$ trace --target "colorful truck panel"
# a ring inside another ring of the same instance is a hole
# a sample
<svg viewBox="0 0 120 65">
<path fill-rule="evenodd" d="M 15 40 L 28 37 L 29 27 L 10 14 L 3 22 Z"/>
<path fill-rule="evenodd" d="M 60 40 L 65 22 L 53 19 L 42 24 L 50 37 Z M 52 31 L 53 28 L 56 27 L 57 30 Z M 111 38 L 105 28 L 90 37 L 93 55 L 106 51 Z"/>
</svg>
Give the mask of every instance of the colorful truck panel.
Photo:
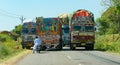
<svg viewBox="0 0 120 65">
<path fill-rule="evenodd" d="M 43 18 L 39 17 L 39 19 L 38 17 L 36 22 L 37 26 L 37 36 L 38 34 L 42 41 L 42 46 L 45 48 L 51 48 L 62 49 L 61 40 L 60 42 L 61 38 L 61 23 L 59 22 L 59 18 Z"/>
</svg>

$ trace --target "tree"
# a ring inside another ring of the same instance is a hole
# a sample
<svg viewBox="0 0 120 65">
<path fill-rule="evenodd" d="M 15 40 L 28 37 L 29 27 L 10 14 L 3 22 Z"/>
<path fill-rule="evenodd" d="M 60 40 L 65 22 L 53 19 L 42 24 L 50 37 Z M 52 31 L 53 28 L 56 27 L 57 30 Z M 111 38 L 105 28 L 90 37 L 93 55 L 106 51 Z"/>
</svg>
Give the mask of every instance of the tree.
<svg viewBox="0 0 120 65">
<path fill-rule="evenodd" d="M 118 26 L 119 36 L 120 38 L 120 0 L 112 0 L 116 10 L 118 21 Z"/>
<path fill-rule="evenodd" d="M 113 40 L 114 38 L 114 34 L 119 34 L 119 38 L 118 36 L 117 41 L 120 37 L 120 0 L 101 0 L 104 2 L 102 2 L 104 6 L 108 7 L 107 8 L 106 11 L 102 13 L 102 16 L 96 21 L 99 21 L 100 26 L 99 27 L 99 31 L 100 29 L 99 34 L 104 34 L 102 33 L 106 34 L 104 33 L 109 34 L 113 34 Z M 107 25 L 108 26 L 103 26 L 103 25 Z M 102 20 L 102 21 L 101 22 L 101 20 Z M 103 21 L 104 21 L 104 22 L 103 23 Z M 105 28 L 107 29 L 104 29 Z M 103 31 L 102 32 L 102 30 L 103 30 Z M 106 30 L 106 31 L 105 32 L 105 30 Z"/>
<path fill-rule="evenodd" d="M 109 29 L 108 32 L 114 34 L 119 32 L 118 29 L 118 20 L 116 12 L 115 7 L 110 7 L 102 14 L 101 18 L 105 20 L 109 25 Z"/>
<path fill-rule="evenodd" d="M 104 22 L 106 21 L 101 18 L 98 18 L 96 21 L 97 25 L 99 26 L 98 29 L 98 33 L 101 35 L 105 35 L 105 34 L 107 30 L 108 26 L 107 22 Z"/>
<path fill-rule="evenodd" d="M 14 27 L 16 28 L 12 30 L 14 31 L 12 32 L 14 32 L 20 35 L 21 33 L 22 25 L 18 25 Z"/>
<path fill-rule="evenodd" d="M 102 5 L 107 7 L 110 8 L 108 7 L 113 7 L 114 5 L 113 6 L 113 1 L 111 0 L 102 0 Z"/>
</svg>

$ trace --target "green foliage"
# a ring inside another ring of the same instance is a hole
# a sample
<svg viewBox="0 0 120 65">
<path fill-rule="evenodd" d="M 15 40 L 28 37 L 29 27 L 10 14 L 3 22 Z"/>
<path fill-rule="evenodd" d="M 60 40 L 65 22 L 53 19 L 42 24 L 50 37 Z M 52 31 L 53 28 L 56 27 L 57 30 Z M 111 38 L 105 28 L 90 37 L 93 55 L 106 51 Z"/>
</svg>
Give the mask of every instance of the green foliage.
<svg viewBox="0 0 120 65">
<path fill-rule="evenodd" d="M 6 41 L 6 38 L 2 37 L 1 35 L 0 38 L 1 43 L 2 42 Z"/>
<path fill-rule="evenodd" d="M 0 58 L 2 59 L 10 53 L 8 48 L 3 45 L 1 45 L 0 48 Z"/>
<path fill-rule="evenodd" d="M 98 33 L 101 35 L 105 34 L 105 32 L 106 32 L 108 27 L 108 23 L 103 20 L 104 19 L 98 18 L 97 21 L 96 20 L 98 27 L 99 25 L 98 29 Z"/>
<path fill-rule="evenodd" d="M 6 39 L 4 41 L 0 41 L 0 60 L 5 58 L 10 55 L 20 51 L 22 50 L 20 42 L 14 41 L 12 37 L 9 35 L 4 34 L 0 34 L 0 36 L 1 40 Z"/>
<path fill-rule="evenodd" d="M 0 41 L 3 42 L 7 41 L 12 40 L 12 39 L 13 38 L 8 35 L 4 34 L 0 34 Z"/>
<path fill-rule="evenodd" d="M 120 0 L 112 0 L 113 3 L 116 8 L 117 15 L 118 14 L 120 14 Z"/>
<path fill-rule="evenodd" d="M 116 13 L 115 7 L 111 7 L 109 8 L 103 13 L 101 17 L 96 20 L 97 24 L 99 24 L 98 31 L 99 29 L 99 33 L 100 35 L 103 34 L 101 35 L 106 34 L 115 34 L 119 33 L 119 25 L 118 24 L 119 20 Z"/>
<path fill-rule="evenodd" d="M 120 37 L 118 40 L 118 34 L 113 34 L 115 35 L 104 35 L 96 37 L 96 41 L 95 48 L 99 50 L 109 51 L 114 52 L 120 53 L 120 46 L 119 41 L 120 43 Z"/>
<path fill-rule="evenodd" d="M 107 34 L 116 34 L 120 33 L 120 28 L 119 30 L 120 26 L 120 17 L 119 19 L 120 15 L 120 0 L 103 0 L 103 3 L 105 3 L 104 6 L 109 6 L 107 10 L 106 8 L 106 11 L 102 13 L 101 17 L 97 19 L 99 20 L 95 20 L 98 22 L 96 23 L 99 24 L 98 30 L 100 31 L 98 32 L 100 35 Z"/>
<path fill-rule="evenodd" d="M 14 32 L 20 35 L 22 27 L 22 25 L 18 25 L 14 27 L 16 28 L 12 30 L 14 31 L 12 32 Z"/>
</svg>

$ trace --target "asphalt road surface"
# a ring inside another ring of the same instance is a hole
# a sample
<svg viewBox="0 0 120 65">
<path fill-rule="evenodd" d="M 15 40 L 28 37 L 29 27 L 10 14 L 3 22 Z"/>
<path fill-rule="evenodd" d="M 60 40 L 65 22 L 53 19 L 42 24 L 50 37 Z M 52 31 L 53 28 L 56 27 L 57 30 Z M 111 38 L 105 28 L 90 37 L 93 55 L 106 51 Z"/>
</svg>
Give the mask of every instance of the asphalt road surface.
<svg viewBox="0 0 120 65">
<path fill-rule="evenodd" d="M 40 55 L 39 53 L 33 54 L 32 53 L 20 60 L 16 65 L 120 65 L 120 56 L 118 55 L 108 53 L 100 51 L 95 51 L 97 50 L 92 51 L 80 50 L 72 50 L 72 51 L 67 49 L 66 47 L 64 50 L 58 51 L 41 51 Z"/>
</svg>

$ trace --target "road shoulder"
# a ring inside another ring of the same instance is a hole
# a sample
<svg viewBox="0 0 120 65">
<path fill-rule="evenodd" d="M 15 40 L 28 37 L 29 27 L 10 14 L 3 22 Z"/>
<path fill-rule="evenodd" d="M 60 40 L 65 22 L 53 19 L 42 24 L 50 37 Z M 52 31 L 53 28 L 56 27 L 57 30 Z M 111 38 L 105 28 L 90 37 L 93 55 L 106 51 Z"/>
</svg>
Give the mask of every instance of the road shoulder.
<svg viewBox="0 0 120 65">
<path fill-rule="evenodd" d="M 21 52 L 16 55 L 15 55 L 7 60 L 6 60 L 1 63 L 0 64 L 1 65 L 16 65 L 14 64 L 18 62 L 18 61 L 22 59 L 26 56 L 31 53 L 31 50 L 25 50 Z"/>
</svg>

